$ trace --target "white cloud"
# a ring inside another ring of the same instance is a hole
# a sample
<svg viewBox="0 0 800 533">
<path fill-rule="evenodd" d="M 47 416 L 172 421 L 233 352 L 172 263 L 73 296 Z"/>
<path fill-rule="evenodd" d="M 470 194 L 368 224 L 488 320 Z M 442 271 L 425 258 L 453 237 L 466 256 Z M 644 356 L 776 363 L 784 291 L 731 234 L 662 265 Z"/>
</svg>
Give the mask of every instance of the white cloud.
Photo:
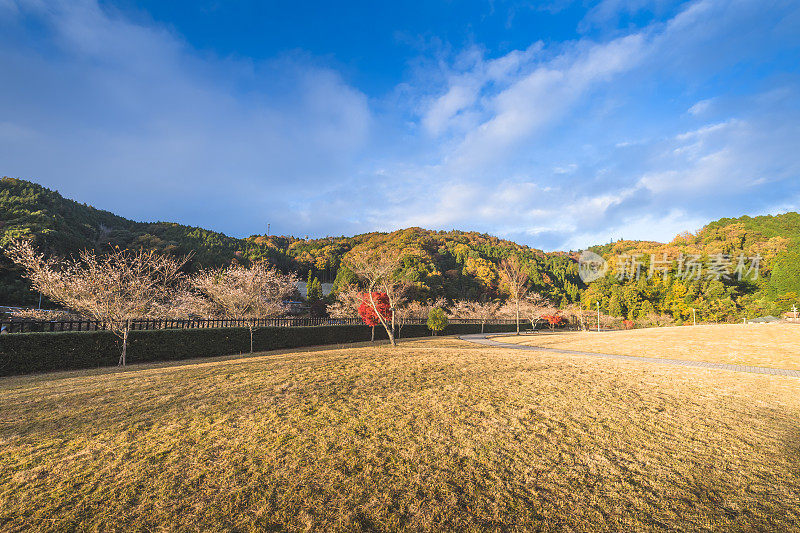
<svg viewBox="0 0 800 533">
<path fill-rule="evenodd" d="M 457 57 L 455 64 L 445 75 L 447 82 L 447 92 L 434 98 L 424 106 L 424 111 L 421 121 L 423 126 L 430 135 L 437 136 L 451 129 L 462 131 L 467 128 L 476 126 L 482 110 L 472 108 L 478 104 L 483 92 L 492 84 L 505 84 L 527 66 L 543 47 L 542 42 L 536 42 L 525 50 L 516 50 L 493 60 L 485 60 L 482 51 L 472 47 Z"/>
<path fill-rule="evenodd" d="M 643 35 L 636 34 L 617 39 L 605 44 L 580 43 L 573 48 L 545 62 L 532 65 L 530 71 L 509 84 L 499 92 L 478 102 L 482 114 L 488 113 L 490 117 L 466 134 L 450 160 L 456 171 L 466 168 L 472 169 L 509 156 L 510 151 L 524 141 L 562 118 L 593 85 L 608 81 L 616 75 L 632 68 L 641 60 L 645 39 Z"/>
<path fill-rule="evenodd" d="M 616 26 L 622 18 L 639 14 L 643 12 L 651 12 L 655 15 L 661 15 L 669 9 L 676 3 L 675 0 L 602 0 L 588 11 L 578 27 L 581 31 L 585 32 L 595 28 L 607 28 Z"/>
<path fill-rule="evenodd" d="M 17 127 L 14 142 L 0 146 L 4 174 L 33 178 L 64 193 L 134 218 L 179 220 L 188 223 L 210 225 L 209 211 L 230 212 L 216 229 L 242 234 L 260 230 L 265 218 L 272 218 L 278 230 L 291 231 L 294 218 L 285 199 L 299 189 L 308 188 L 320 193 L 338 180 L 350 178 L 355 160 L 368 143 L 373 120 L 366 96 L 346 83 L 338 73 L 300 55 L 260 62 L 231 58 L 217 58 L 196 53 L 180 37 L 160 27 L 134 23 L 97 5 L 94 1 L 17 3 L 22 18 L 37 20 L 46 38 L 27 34 L 23 19 L 0 21 L 8 36 L 0 45 L 0 70 L 16 83 L 0 85 L 0 111 L 4 132 Z"/>
<path fill-rule="evenodd" d="M 789 139 L 797 139 L 797 112 L 774 113 L 776 109 L 786 109 L 789 96 L 800 93 L 795 86 L 782 92 L 769 88 L 770 98 L 757 94 L 739 98 L 737 116 L 730 116 L 730 97 L 723 109 L 715 95 L 686 105 L 656 96 L 654 107 L 672 105 L 675 110 L 671 118 L 639 116 L 642 128 L 618 129 L 622 137 L 614 138 L 616 116 L 624 122 L 628 95 L 635 94 L 639 85 L 657 88 L 660 81 L 680 84 L 683 77 L 712 78 L 718 71 L 738 64 L 742 49 L 753 55 L 762 44 L 754 34 L 736 41 L 725 35 L 732 28 L 759 27 L 765 33 L 778 14 L 758 12 L 754 2 L 742 0 L 733 6 L 717 0 L 688 2 L 673 18 L 606 41 L 581 40 L 555 48 L 543 47 L 526 56 L 517 56 L 501 81 L 490 80 L 482 61 L 464 62 L 421 119 L 433 134 L 441 137 L 439 158 L 426 161 L 425 172 L 408 171 L 398 182 L 407 187 L 413 180 L 425 180 L 425 201 L 392 208 L 388 217 L 399 225 L 414 220 L 429 221 L 443 227 L 473 227 L 509 236 L 536 235 L 541 247 L 559 247 L 577 244 L 584 226 L 599 228 L 590 235 L 610 237 L 609 231 L 636 226 L 624 235 L 668 239 L 669 233 L 691 229 L 718 216 L 737 216 L 759 202 L 768 202 L 773 190 L 791 188 L 792 177 L 799 182 L 798 159 Z M 607 9 L 649 10 L 648 2 L 606 2 Z M 524 182 L 541 188 L 536 194 L 523 194 Z M 714 41 L 719 41 L 727 55 L 712 55 Z M 508 175 L 532 175 L 535 179 L 505 181 Z M 707 123 L 699 128 L 685 121 L 705 117 Z M 565 156 L 576 162 L 553 164 Z M 577 138 L 593 126 L 592 136 Z M 543 184 L 559 184 L 545 192 Z"/>
<path fill-rule="evenodd" d="M 387 98 L 368 98 L 333 69 L 300 52 L 266 61 L 214 57 L 199 53 L 179 36 L 160 26 L 134 23 L 89 1 L 7 4 L 4 13 L 21 12 L 36 19 L 49 37 L 43 42 L 19 29 L 22 24 L 0 22 L 8 37 L 0 43 L 0 69 L 14 84 L 0 84 L 0 155 L 4 174 L 35 178 L 79 199 L 138 218 L 176 219 L 241 234 L 260 231 L 270 221 L 274 231 L 340 234 L 411 226 L 476 229 L 546 248 L 576 248 L 615 237 L 667 239 L 679 231 L 696 228 L 712 218 L 767 209 L 800 198 L 800 159 L 794 146 L 800 135 L 799 87 L 779 76 L 763 81 L 760 95 L 743 89 L 725 94 L 724 69 L 741 69 L 742 59 L 769 61 L 780 47 L 770 41 L 776 21 L 799 9 L 781 1 L 768 11 L 752 0 L 700 0 L 686 3 L 674 17 L 633 30 L 619 29 L 560 44 L 538 42 L 495 58 L 477 44 L 452 58 L 436 57 L 437 72 L 417 72 Z M 622 15 L 658 9 L 661 2 L 606 0 L 586 18 L 593 28 L 616 24 Z"/>
<path fill-rule="evenodd" d="M 714 99 L 713 98 L 701 100 L 692 105 L 687 111 L 689 114 L 697 116 L 698 115 L 702 115 L 708 111 Z"/>
<path fill-rule="evenodd" d="M 562 166 L 557 166 L 552 169 L 555 174 L 569 174 L 574 173 L 577 169 L 579 165 L 572 163 Z"/>
<path fill-rule="evenodd" d="M 605 243 L 618 239 L 669 242 L 678 234 L 684 231 L 693 231 L 699 229 L 709 222 L 708 218 L 691 214 L 679 208 L 674 208 L 664 213 L 660 213 L 656 215 L 644 213 L 624 217 L 615 224 L 609 225 L 605 224 L 597 225 L 586 224 L 576 228 L 563 244 L 561 248 L 575 250 L 584 249 L 592 245 Z"/>
</svg>

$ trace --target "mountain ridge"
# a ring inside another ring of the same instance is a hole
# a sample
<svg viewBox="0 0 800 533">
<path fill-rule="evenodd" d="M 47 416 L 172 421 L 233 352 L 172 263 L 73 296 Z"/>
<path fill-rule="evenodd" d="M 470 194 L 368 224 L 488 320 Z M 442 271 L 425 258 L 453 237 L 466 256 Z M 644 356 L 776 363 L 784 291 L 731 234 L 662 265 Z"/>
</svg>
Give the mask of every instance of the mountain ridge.
<svg viewBox="0 0 800 533">
<path fill-rule="evenodd" d="M 415 227 L 388 232 L 369 232 L 352 236 L 329 236 L 308 240 L 290 236 L 252 235 L 244 238 L 232 237 L 221 232 L 170 222 L 138 222 L 67 198 L 34 182 L 8 177 L 0 179 L 0 246 L 15 237 L 33 238 L 38 248 L 48 254 L 70 255 L 86 247 L 102 251 L 110 246 L 153 249 L 169 253 L 192 253 L 190 269 L 219 266 L 233 262 L 266 260 L 284 270 L 313 275 L 337 285 L 354 280 L 351 272 L 341 264 L 344 257 L 354 246 L 401 248 L 403 257 L 400 275 L 413 286 L 412 297 L 422 299 L 442 296 L 449 299 L 499 297 L 504 293 L 498 278 L 497 263 L 510 254 L 518 254 L 527 265 L 531 288 L 563 306 L 580 300 L 585 306 L 598 301 L 608 311 L 634 316 L 650 309 L 649 300 L 655 312 L 685 313 L 684 308 L 659 307 L 658 303 L 665 298 L 663 287 L 645 287 L 638 281 L 638 297 L 628 296 L 628 306 L 618 304 L 633 283 L 613 279 L 613 271 L 604 279 L 586 286 L 578 275 L 576 251 L 544 251 L 484 233 L 458 230 L 438 231 Z M 687 289 L 689 295 L 695 294 L 703 300 L 730 299 L 727 314 L 746 308 L 764 311 L 776 300 L 793 298 L 792 293 L 800 293 L 800 273 L 795 272 L 800 257 L 794 258 L 800 245 L 800 213 L 790 212 L 778 215 L 716 219 L 694 233 L 684 231 L 669 242 L 621 240 L 587 248 L 613 262 L 621 255 L 643 255 L 645 268 L 650 254 L 711 256 L 716 254 L 760 256 L 763 278 L 742 284 L 726 284 L 722 289 L 706 280 Z M 35 297 L 16 268 L 3 258 L 0 262 L 0 304 L 34 304 Z M 770 280 L 773 268 L 777 268 L 778 278 Z"/>
</svg>

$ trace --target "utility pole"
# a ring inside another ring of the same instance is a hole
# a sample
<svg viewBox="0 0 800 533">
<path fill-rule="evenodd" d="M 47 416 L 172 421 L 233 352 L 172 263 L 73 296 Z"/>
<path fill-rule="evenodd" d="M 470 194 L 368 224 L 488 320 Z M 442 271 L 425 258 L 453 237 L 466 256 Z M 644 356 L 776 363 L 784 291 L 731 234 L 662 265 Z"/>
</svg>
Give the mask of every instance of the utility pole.
<svg viewBox="0 0 800 533">
<path fill-rule="evenodd" d="M 596 302 L 597 308 L 597 331 L 600 332 L 600 314 L 599 301 Z"/>
<path fill-rule="evenodd" d="M 267 226 L 267 236 L 270 236 L 270 223 L 268 223 Z"/>
</svg>

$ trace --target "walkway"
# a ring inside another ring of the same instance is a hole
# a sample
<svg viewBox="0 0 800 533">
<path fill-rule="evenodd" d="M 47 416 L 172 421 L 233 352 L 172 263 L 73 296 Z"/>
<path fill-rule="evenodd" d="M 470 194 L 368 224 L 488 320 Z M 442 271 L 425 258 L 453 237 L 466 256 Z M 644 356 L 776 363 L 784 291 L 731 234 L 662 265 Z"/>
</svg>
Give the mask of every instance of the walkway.
<svg viewBox="0 0 800 533">
<path fill-rule="evenodd" d="M 495 334 L 469 334 L 458 337 L 466 341 L 485 345 L 510 349 L 573 355 L 590 356 L 629 361 L 655 363 L 699 368 L 728 370 L 737 372 L 776 375 L 800 378 L 800 371 L 796 370 L 749 366 L 720 363 L 662 358 L 632 356 L 578 351 L 530 346 L 510 343 L 497 342 L 488 338 L 489 335 L 499 335 Z"/>
</svg>

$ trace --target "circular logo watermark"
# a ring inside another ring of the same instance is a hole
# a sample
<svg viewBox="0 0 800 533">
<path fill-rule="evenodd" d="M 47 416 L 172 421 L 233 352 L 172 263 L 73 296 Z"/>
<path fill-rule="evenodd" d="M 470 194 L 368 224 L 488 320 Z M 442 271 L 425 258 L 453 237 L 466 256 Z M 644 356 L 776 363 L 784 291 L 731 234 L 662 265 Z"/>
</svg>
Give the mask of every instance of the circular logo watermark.
<svg viewBox="0 0 800 533">
<path fill-rule="evenodd" d="M 579 276 L 584 283 L 589 283 L 598 279 L 604 276 L 608 268 L 607 262 L 600 255 L 585 249 L 579 256 L 578 266 Z"/>
</svg>

